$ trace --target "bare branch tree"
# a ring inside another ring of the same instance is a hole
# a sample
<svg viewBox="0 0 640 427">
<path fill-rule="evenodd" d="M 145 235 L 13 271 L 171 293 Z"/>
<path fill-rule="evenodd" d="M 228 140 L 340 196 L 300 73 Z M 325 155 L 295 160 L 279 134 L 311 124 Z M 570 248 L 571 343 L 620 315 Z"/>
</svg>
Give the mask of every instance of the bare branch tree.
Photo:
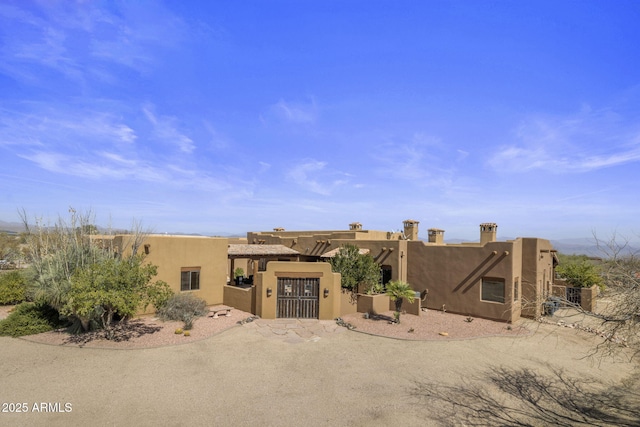
<svg viewBox="0 0 640 427">
<path fill-rule="evenodd" d="M 507 426 L 532 426 L 549 425 L 566 427 L 583 426 L 637 426 L 640 422 L 640 414 L 637 410 L 637 403 L 640 397 L 636 387 L 640 379 L 637 375 L 628 379 L 632 384 L 611 385 L 599 379 L 582 376 L 578 378 L 570 377 L 561 370 L 552 370 L 548 376 L 526 369 L 514 369 L 495 367 L 476 377 L 464 377 L 460 384 L 451 386 L 428 382 L 417 382 L 408 393 L 422 403 L 426 401 L 440 410 L 430 412 L 432 419 L 441 425 L 480 426 L 494 425 Z"/>
</svg>

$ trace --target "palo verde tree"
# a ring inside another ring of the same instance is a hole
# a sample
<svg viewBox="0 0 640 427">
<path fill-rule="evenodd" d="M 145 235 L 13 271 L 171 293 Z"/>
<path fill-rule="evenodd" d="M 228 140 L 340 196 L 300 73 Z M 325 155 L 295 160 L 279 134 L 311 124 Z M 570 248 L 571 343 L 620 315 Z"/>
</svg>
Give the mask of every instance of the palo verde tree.
<svg viewBox="0 0 640 427">
<path fill-rule="evenodd" d="M 330 261 L 333 272 L 337 272 L 341 274 L 341 286 L 353 292 L 357 292 L 362 285 L 367 293 L 374 293 L 378 291 L 381 275 L 381 269 L 370 254 L 361 254 L 357 246 L 350 244 L 345 244 L 340 248 L 338 252 Z"/>
<path fill-rule="evenodd" d="M 555 271 L 557 275 L 568 283 L 572 287 L 589 287 L 596 285 L 602 290 L 604 286 L 604 282 L 600 266 L 594 264 L 592 260 L 585 255 L 563 255 L 559 255 L 560 262 Z"/>
</svg>

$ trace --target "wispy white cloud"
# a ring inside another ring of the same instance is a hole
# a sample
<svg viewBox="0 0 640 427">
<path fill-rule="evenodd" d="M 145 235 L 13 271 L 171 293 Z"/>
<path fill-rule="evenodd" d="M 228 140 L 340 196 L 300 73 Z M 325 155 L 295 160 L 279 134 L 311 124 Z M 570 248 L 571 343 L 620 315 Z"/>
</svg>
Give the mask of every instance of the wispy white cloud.
<svg viewBox="0 0 640 427">
<path fill-rule="evenodd" d="M 409 138 L 387 137 L 388 141 L 375 147 L 371 155 L 377 165 L 377 171 L 379 175 L 409 181 L 419 186 L 437 186 L 443 188 L 451 185 L 451 178 L 456 167 L 456 163 L 464 160 L 467 157 L 458 150 L 451 150 L 437 138 L 429 136 L 423 133 L 416 133 Z"/>
<path fill-rule="evenodd" d="M 210 136 L 209 144 L 213 149 L 218 150 L 223 150 L 228 149 L 231 145 L 230 140 L 215 128 L 211 122 L 205 119 L 203 122 L 204 127 Z"/>
<path fill-rule="evenodd" d="M 173 14 L 158 1 L 152 5 L 134 2 L 118 4 L 118 10 L 111 14 L 106 15 L 102 9 L 92 17 L 101 25 L 106 25 L 109 30 L 98 32 L 96 27 L 92 30 L 91 55 L 95 58 L 119 64 L 142 72 L 146 70 L 156 62 L 156 48 L 174 48 L 187 37 L 188 26 L 181 18 Z"/>
<path fill-rule="evenodd" d="M 138 166 L 136 161 L 132 159 L 125 158 L 125 157 L 117 153 L 105 152 L 98 152 L 97 154 L 107 160 L 125 167 L 134 168 Z"/>
<path fill-rule="evenodd" d="M 557 173 L 580 173 L 640 161 L 640 127 L 636 121 L 626 119 L 610 109 L 596 110 L 584 106 L 579 113 L 562 117 L 538 116 L 525 119 L 515 131 L 515 143 L 501 146 L 494 151 L 488 160 L 488 165 L 495 170 L 510 172 L 524 172 L 537 169 Z"/>
<path fill-rule="evenodd" d="M 308 191 L 325 196 L 331 195 L 334 190 L 349 183 L 348 175 L 337 171 L 327 170 L 327 162 L 312 159 L 308 159 L 295 166 L 287 172 L 287 177 L 298 186 Z"/>
<path fill-rule="evenodd" d="M 69 77 L 77 78 L 80 73 L 79 66 L 69 53 L 66 46 L 67 38 L 63 29 L 57 28 L 44 18 L 29 11 L 9 4 L 1 4 L 0 9 L 0 22 L 6 29 L 11 27 L 12 31 L 6 34 L 0 47 L 0 70 L 20 80 L 37 80 L 37 72 L 23 65 L 31 64 L 53 69 Z"/>
<path fill-rule="evenodd" d="M 44 151 L 33 151 L 18 156 L 33 162 L 42 169 L 59 174 L 90 179 L 114 179 L 119 180 L 134 179 L 152 182 L 167 182 L 171 178 L 159 169 L 133 160 L 126 160 L 119 156 L 107 153 L 98 153 L 83 156 L 58 152 Z"/>
<path fill-rule="evenodd" d="M 263 123 L 267 123 L 274 122 L 279 123 L 302 124 L 306 124 L 313 123 L 317 120 L 319 113 L 315 100 L 312 97 L 309 102 L 305 103 L 293 102 L 288 102 L 281 99 L 277 103 L 270 105 L 260 117 Z"/>
<path fill-rule="evenodd" d="M 84 105 L 66 105 L 56 111 L 43 103 L 30 103 L 28 107 L 28 114 L 5 108 L 0 115 L 0 145 L 6 152 L 30 161 L 39 168 L 56 174 L 96 180 L 113 181 L 129 180 L 163 184 L 172 188 L 197 189 L 206 192 L 226 190 L 234 183 L 233 174 L 226 175 L 222 167 L 201 169 L 191 153 L 195 146 L 192 140 L 178 131 L 176 118 L 155 115 L 149 108 L 144 114 L 151 125 L 151 132 L 135 115 L 127 120 L 119 114 L 88 110 Z M 161 140 L 162 144 L 170 144 L 178 150 L 154 149 L 153 142 L 149 140 L 149 133 L 151 140 Z M 251 188 L 251 183 L 241 182 L 243 189 Z"/>
<path fill-rule="evenodd" d="M 149 122 L 153 125 L 153 133 L 156 138 L 168 144 L 177 146 L 181 152 L 190 154 L 195 150 L 195 145 L 194 141 L 179 130 L 179 123 L 176 117 L 157 115 L 154 112 L 154 106 L 147 104 L 142 109 Z"/>
<path fill-rule="evenodd" d="M 42 169 L 57 174 L 94 180 L 113 181 L 132 181 L 161 184 L 166 188 L 180 189 L 184 191 L 201 191 L 202 195 L 215 193 L 228 192 L 233 188 L 238 188 L 237 193 L 247 196 L 252 187 L 251 182 L 235 183 L 225 177 L 216 177 L 203 170 L 182 168 L 173 164 L 159 163 L 154 159 L 127 158 L 116 153 L 104 152 L 95 152 L 83 154 L 33 150 L 19 155 L 19 157 L 29 160 Z"/>
<path fill-rule="evenodd" d="M 60 107 L 56 110 L 46 104 L 32 103 L 25 108 L 31 112 L 22 113 L 7 109 L 3 110 L 0 116 L 0 145 L 42 146 L 43 145 L 58 144 L 62 146 L 81 146 L 104 142 L 110 144 L 127 146 L 133 144 L 137 138 L 136 132 L 116 115 L 109 113 L 98 112 L 85 109 L 79 110 Z"/>
<path fill-rule="evenodd" d="M 159 2 L 131 3 L 112 3 L 109 7 L 93 2 L 42 2 L 35 4 L 26 4 L 22 7 L 5 4 L 0 4 L 0 25 L 7 29 L 0 45 L 0 70 L 18 80 L 47 84 L 40 72 L 44 68 L 60 73 L 70 80 L 85 83 L 87 79 L 115 82 L 114 75 L 105 69 L 105 64 L 115 64 L 142 72 L 147 71 L 156 61 L 158 49 L 173 48 L 186 38 L 189 27 L 178 17 L 173 14 Z"/>
<path fill-rule="evenodd" d="M 272 165 L 268 163 L 263 161 L 260 161 L 258 162 L 259 166 L 258 173 L 264 173 L 271 169 L 271 167 Z"/>
</svg>

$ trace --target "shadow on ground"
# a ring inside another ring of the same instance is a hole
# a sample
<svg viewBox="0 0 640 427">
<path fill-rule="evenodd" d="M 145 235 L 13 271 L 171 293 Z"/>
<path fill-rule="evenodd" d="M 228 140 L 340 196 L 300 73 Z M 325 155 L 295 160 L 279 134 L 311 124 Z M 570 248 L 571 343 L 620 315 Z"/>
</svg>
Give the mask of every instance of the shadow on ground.
<svg viewBox="0 0 640 427">
<path fill-rule="evenodd" d="M 377 321 L 392 322 L 393 324 L 394 320 L 392 317 L 386 315 L 378 314 L 370 314 L 368 318 L 371 320 Z"/>
<path fill-rule="evenodd" d="M 64 340 L 64 344 L 86 344 L 92 341 L 105 339 L 117 342 L 127 341 L 134 338 L 160 331 L 163 327 L 154 325 L 149 325 L 140 320 L 132 320 L 119 323 L 107 330 L 102 330 L 87 332 L 79 334 L 71 335 Z"/>
<path fill-rule="evenodd" d="M 530 426 L 551 425 L 564 427 L 585 426 L 640 426 L 640 391 L 640 375 L 636 375 L 620 385 L 612 386 L 598 379 L 586 377 L 574 378 L 561 371 L 552 371 L 550 375 L 542 375 L 527 369 L 495 368 L 480 376 L 462 381 L 459 385 L 449 386 L 426 382 L 418 382 L 409 394 L 423 402 L 435 404 L 445 409 L 429 416 L 441 425 L 485 426 L 489 425 L 512 426 Z"/>
</svg>

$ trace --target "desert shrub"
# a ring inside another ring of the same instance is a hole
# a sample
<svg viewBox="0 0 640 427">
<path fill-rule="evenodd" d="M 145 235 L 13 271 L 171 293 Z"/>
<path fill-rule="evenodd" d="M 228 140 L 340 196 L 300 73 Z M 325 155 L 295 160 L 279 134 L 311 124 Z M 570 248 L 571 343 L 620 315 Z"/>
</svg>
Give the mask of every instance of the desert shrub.
<svg viewBox="0 0 640 427">
<path fill-rule="evenodd" d="M 0 322 L 0 336 L 9 336 L 16 337 L 36 334 L 53 330 L 60 327 L 65 326 L 65 322 L 60 320 L 58 312 L 52 308 L 46 305 L 29 302 L 25 302 L 20 304 L 12 311 L 8 317 Z"/>
<path fill-rule="evenodd" d="M 158 315 L 163 321 L 171 320 L 184 322 L 184 329 L 188 330 L 192 328 L 194 320 L 198 317 L 205 315 L 207 313 L 206 302 L 202 299 L 192 294 L 188 293 L 186 294 L 176 294 L 170 297 L 166 303 L 158 311 Z"/>
<path fill-rule="evenodd" d="M 601 267 L 592 263 L 585 255 L 581 256 L 562 256 L 560 263 L 556 268 L 556 274 L 566 281 L 571 287 L 590 287 L 597 284 L 604 291 L 604 281 L 602 275 L 602 271 Z"/>
<path fill-rule="evenodd" d="M 152 278 L 157 274 L 157 267 L 151 264 L 144 263 L 142 256 L 132 256 L 124 258 L 111 258 L 85 267 L 77 268 L 72 277 L 67 294 L 67 302 L 61 307 L 60 312 L 70 318 L 79 320 L 84 331 L 90 330 L 91 320 L 96 321 L 105 329 L 109 329 L 116 318 L 125 319 L 132 317 L 140 307 L 144 307 L 148 304 L 161 307 L 168 299 L 172 292 L 167 284 L 162 281 L 152 282 Z"/>
<path fill-rule="evenodd" d="M 0 274 L 0 305 L 4 305 L 15 304 L 23 302 L 26 300 L 26 281 L 22 273 L 18 271 L 12 271 L 8 273 Z"/>
<path fill-rule="evenodd" d="M 399 280 L 395 280 L 397 281 L 392 281 L 387 284 L 386 294 L 389 295 L 390 299 L 395 302 L 395 310 L 394 317 L 396 323 L 400 323 L 400 316 L 402 304 L 405 299 L 410 303 L 413 303 L 415 296 L 415 291 L 413 291 L 409 283 Z"/>
<path fill-rule="evenodd" d="M 369 294 L 379 293 L 383 288 L 378 285 L 381 275 L 381 268 L 370 254 L 361 254 L 360 250 L 357 246 L 350 244 L 346 244 L 341 247 L 336 255 L 331 258 L 330 262 L 333 272 L 337 272 L 341 274 L 341 284 L 342 288 L 347 289 L 353 292 L 357 292 L 360 285 L 364 285 L 364 291 Z"/>
</svg>

